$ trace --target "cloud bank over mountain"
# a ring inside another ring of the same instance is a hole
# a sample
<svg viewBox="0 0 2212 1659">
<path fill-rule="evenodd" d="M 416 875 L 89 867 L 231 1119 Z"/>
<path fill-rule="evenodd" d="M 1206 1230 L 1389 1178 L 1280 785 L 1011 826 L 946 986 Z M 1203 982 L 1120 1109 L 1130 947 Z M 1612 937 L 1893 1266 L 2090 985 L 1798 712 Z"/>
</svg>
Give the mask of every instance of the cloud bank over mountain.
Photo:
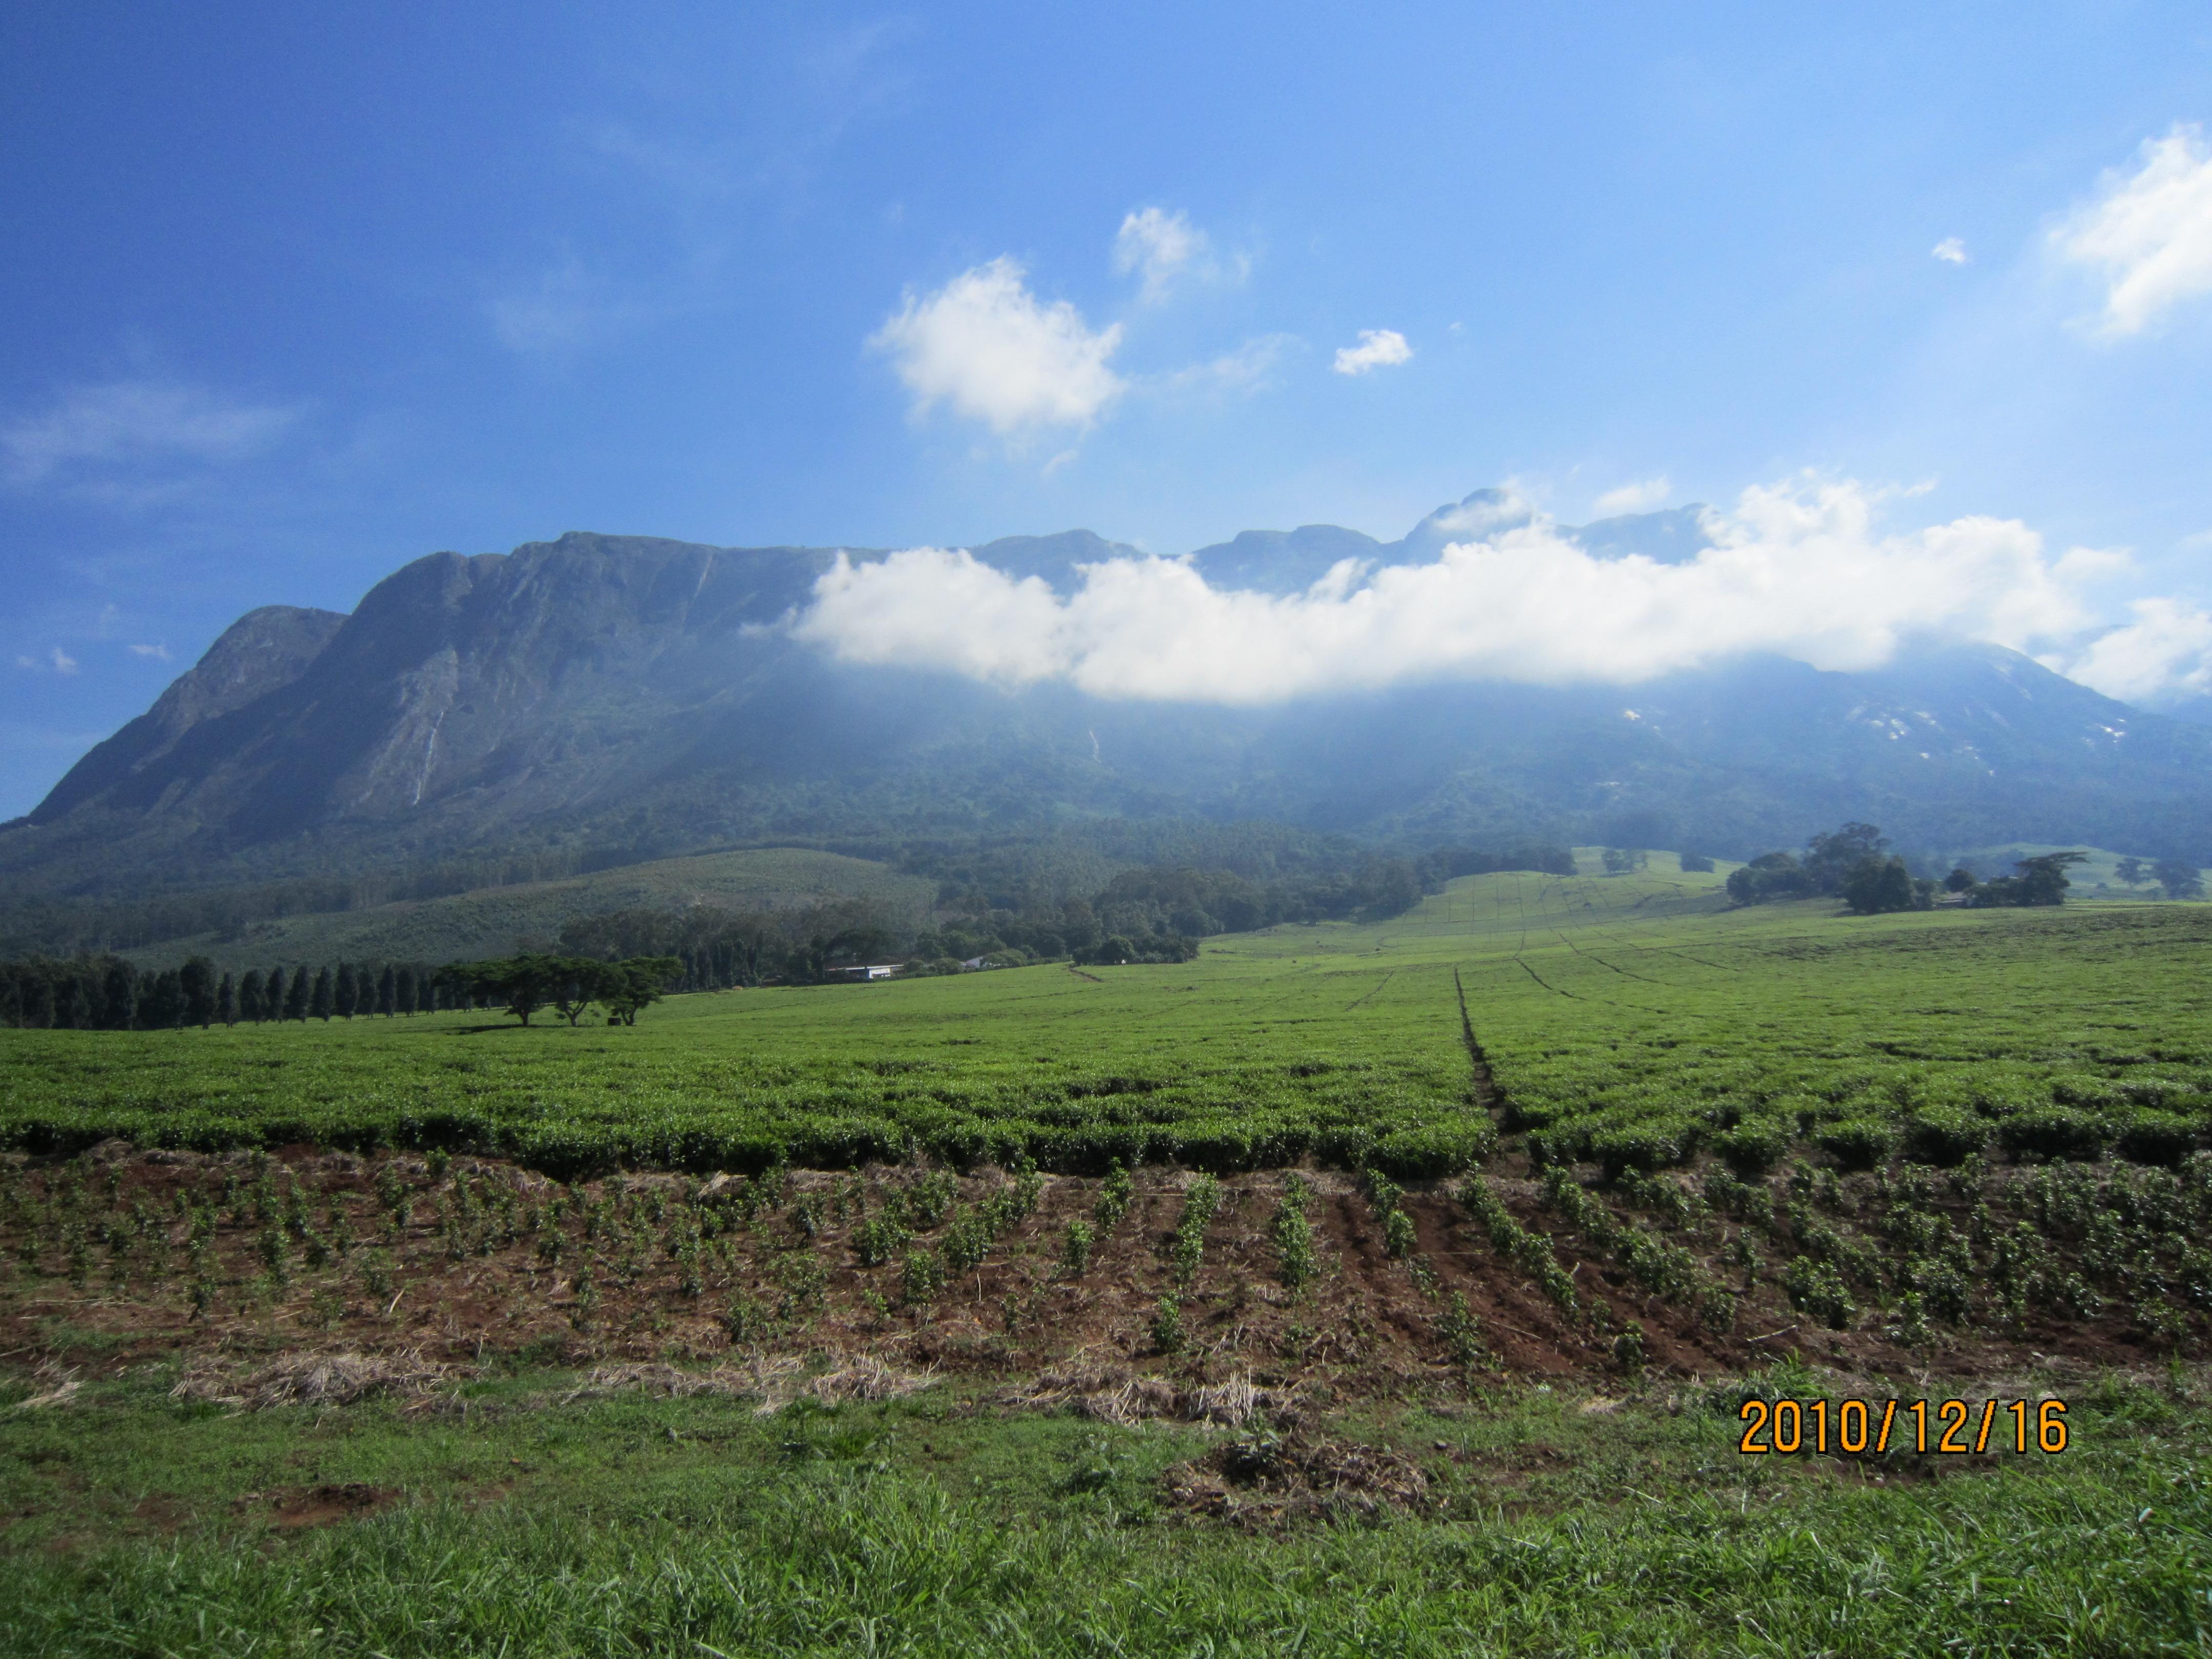
<svg viewBox="0 0 2212 1659">
<path fill-rule="evenodd" d="M 1878 523 L 1885 495 L 1854 482 L 1802 478 L 1746 489 L 1733 507 L 1703 515 L 1707 546 L 1682 560 L 1605 556 L 1550 519 L 1520 513 L 1442 515 L 1457 535 L 1431 558 L 1397 564 L 1345 558 L 1304 592 L 1281 595 L 1214 586 L 1190 560 L 1121 556 L 1084 565 L 1073 592 L 997 570 L 962 550 L 915 547 L 868 562 L 841 556 L 788 626 L 842 661 L 941 670 L 1010 687 L 1057 680 L 1100 696 L 1255 706 L 1309 696 L 1458 678 L 1537 684 L 1632 684 L 1754 653 L 1778 654 L 1823 670 L 1858 671 L 1882 665 L 1909 637 L 1936 634 L 2022 647 L 2081 635 L 2091 618 L 2080 591 L 2104 561 L 2049 555 L 2039 534 L 2018 521 L 1973 516 L 1913 531 L 1886 534 Z M 2142 673 L 2128 641 L 2107 633 L 2083 659 L 2110 676 Z"/>
</svg>

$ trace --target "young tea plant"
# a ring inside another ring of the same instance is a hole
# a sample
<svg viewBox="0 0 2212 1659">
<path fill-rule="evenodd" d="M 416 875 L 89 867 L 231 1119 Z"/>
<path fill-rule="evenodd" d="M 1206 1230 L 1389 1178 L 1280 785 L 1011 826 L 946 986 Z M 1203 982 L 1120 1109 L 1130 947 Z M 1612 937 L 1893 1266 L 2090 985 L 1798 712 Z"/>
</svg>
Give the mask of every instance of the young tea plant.
<svg viewBox="0 0 2212 1659">
<path fill-rule="evenodd" d="M 1081 1218 L 1073 1218 L 1067 1223 L 1063 1239 L 1061 1259 L 1062 1269 L 1069 1278 L 1079 1278 L 1086 1271 L 1095 1236 L 1091 1225 Z"/>
<path fill-rule="evenodd" d="M 1402 1260 L 1413 1253 L 1417 1244 L 1417 1231 L 1412 1218 L 1401 1206 L 1402 1189 L 1379 1171 L 1369 1170 L 1364 1178 L 1372 1212 L 1383 1234 L 1385 1254 L 1394 1260 Z"/>
<path fill-rule="evenodd" d="M 1295 1294 L 1302 1290 L 1319 1271 L 1312 1227 L 1305 1212 L 1310 1191 L 1303 1176 L 1294 1172 L 1287 1177 L 1282 1195 L 1269 1223 L 1269 1234 L 1278 1256 L 1278 1276 L 1283 1285 Z"/>
<path fill-rule="evenodd" d="M 1172 1242 L 1170 1254 L 1178 1290 L 1188 1291 L 1194 1282 L 1202 1264 L 1205 1231 L 1217 1213 L 1222 1199 L 1219 1183 L 1211 1174 L 1201 1173 L 1194 1176 L 1186 1191 L 1184 1208 Z"/>
<path fill-rule="evenodd" d="M 1109 1170 L 1103 1182 L 1093 1208 L 1093 1221 L 1100 1237 L 1110 1234 L 1127 1215 L 1133 1202 L 1133 1183 L 1128 1170 L 1117 1161 Z"/>
</svg>

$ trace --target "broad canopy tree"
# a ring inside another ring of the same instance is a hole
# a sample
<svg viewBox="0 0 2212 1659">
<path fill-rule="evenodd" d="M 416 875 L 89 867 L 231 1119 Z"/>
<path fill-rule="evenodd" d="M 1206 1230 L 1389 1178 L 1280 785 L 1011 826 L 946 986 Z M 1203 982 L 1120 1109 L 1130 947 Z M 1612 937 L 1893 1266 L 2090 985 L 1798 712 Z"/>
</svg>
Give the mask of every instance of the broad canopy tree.
<svg viewBox="0 0 2212 1659">
<path fill-rule="evenodd" d="M 496 1004 L 526 1024 L 538 1009 L 550 1005 L 574 1027 L 594 1002 L 605 1007 L 610 1024 L 635 1025 L 638 1012 L 661 998 L 667 986 L 682 972 L 682 962 L 670 957 L 643 957 L 612 963 L 589 957 L 527 954 L 508 958 L 452 964 L 439 971 L 439 980 L 471 1002 Z"/>
</svg>

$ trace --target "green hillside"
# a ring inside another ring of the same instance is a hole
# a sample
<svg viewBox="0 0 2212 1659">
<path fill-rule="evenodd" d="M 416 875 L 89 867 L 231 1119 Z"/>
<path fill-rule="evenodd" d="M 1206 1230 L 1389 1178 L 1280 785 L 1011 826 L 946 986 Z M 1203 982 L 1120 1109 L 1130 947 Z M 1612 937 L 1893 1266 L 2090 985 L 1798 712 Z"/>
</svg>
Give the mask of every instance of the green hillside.
<svg viewBox="0 0 2212 1659">
<path fill-rule="evenodd" d="M 916 916 L 928 907 L 935 884 L 867 860 L 804 849 L 780 848 L 732 852 L 653 861 L 562 880 L 501 886 L 442 898 L 392 903 L 369 909 L 298 915 L 252 925 L 234 938 L 205 933 L 127 953 L 139 965 L 161 969 L 203 954 L 228 971 L 297 963 L 322 963 L 343 960 L 442 963 L 550 945 L 571 919 L 630 908 L 678 908 L 705 902 L 734 908 L 787 906 L 828 897 L 866 897 Z"/>
</svg>

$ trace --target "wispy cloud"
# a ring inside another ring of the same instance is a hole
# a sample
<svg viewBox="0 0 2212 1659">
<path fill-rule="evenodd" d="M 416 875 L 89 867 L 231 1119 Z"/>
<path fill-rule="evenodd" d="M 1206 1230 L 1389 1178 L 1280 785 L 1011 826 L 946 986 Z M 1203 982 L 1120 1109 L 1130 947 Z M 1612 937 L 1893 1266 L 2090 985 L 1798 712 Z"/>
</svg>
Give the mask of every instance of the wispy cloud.
<svg viewBox="0 0 2212 1659">
<path fill-rule="evenodd" d="M 558 359 L 615 336 L 633 325 L 667 312 L 670 302 L 647 303 L 619 291 L 612 282 L 569 252 L 553 265 L 487 302 L 486 313 L 501 344 L 522 356 Z"/>
<path fill-rule="evenodd" d="M 1127 214 L 1116 236 L 1114 251 L 1114 268 L 1120 272 L 1140 271 L 1144 297 L 1151 301 L 1164 297 L 1178 273 L 1206 252 L 1209 240 L 1204 232 L 1193 227 L 1184 212 L 1170 213 L 1151 206 Z"/>
<path fill-rule="evenodd" d="M 1601 517 L 1648 512 L 1662 505 L 1672 493 L 1671 481 L 1662 475 L 1640 481 L 1629 483 L 1600 495 L 1593 504 L 1593 513 Z"/>
<path fill-rule="evenodd" d="M 1408 361 L 1414 353 L 1403 335 L 1394 329 L 1359 330 L 1358 345 L 1338 349 L 1332 365 L 1334 373 L 1348 376 L 1364 375 L 1378 367 L 1400 365 Z"/>
<path fill-rule="evenodd" d="M 1122 337 L 1120 324 L 1093 331 L 1069 301 L 1040 302 L 1027 287 L 1024 266 L 1008 256 L 964 271 L 933 294 L 908 293 L 900 308 L 870 340 L 871 347 L 889 356 L 912 396 L 917 417 L 941 403 L 960 416 L 983 422 L 1004 437 L 1048 427 L 1086 427 L 1125 390 L 1126 382 L 1108 366 Z"/>
<path fill-rule="evenodd" d="M 1300 343 L 1291 335 L 1276 333 L 1252 337 L 1232 350 L 1169 374 L 1160 383 L 1172 392 L 1258 392 L 1270 384 L 1270 375 L 1287 351 Z"/>
<path fill-rule="evenodd" d="M 29 488 L 79 471 L 155 463 L 218 465 L 246 460 L 268 448 L 300 418 L 298 408 L 244 403 L 206 389 L 170 381 L 140 380 L 81 386 L 64 391 L 44 410 L 0 423 L 0 480 L 15 488 Z"/>
<path fill-rule="evenodd" d="M 127 647 L 132 653 L 142 658 L 165 663 L 172 660 L 171 653 L 164 643 L 133 643 Z"/>
<path fill-rule="evenodd" d="M 1205 283 L 1241 283 L 1249 272 L 1249 259 L 1241 253 L 1225 262 L 1214 255 L 1208 234 L 1192 224 L 1186 213 L 1149 206 L 1126 215 L 1115 240 L 1113 263 L 1117 272 L 1141 274 L 1140 298 L 1154 304 L 1166 298 L 1179 280 L 1192 279 Z"/>
<path fill-rule="evenodd" d="M 955 550 L 916 548 L 869 564 L 843 561 L 822 577 L 793 631 L 848 660 L 936 668 L 1012 686 L 1058 679 L 1098 696 L 1259 705 L 1309 695 L 1449 678 L 1534 683 L 1632 683 L 1751 652 L 1781 653 L 1825 669 L 1863 669 L 1881 664 L 1910 634 L 1936 631 L 2020 646 L 2079 630 L 2087 615 L 2033 532 L 2020 522 L 1969 517 L 1906 534 L 1883 534 L 1876 522 L 1883 494 L 1852 483 L 1802 478 L 1750 489 L 1707 523 L 1714 544 L 1683 564 L 1595 558 L 1542 517 L 1455 542 L 1431 562 L 1355 572 L 1291 598 L 1214 588 L 1186 561 L 1115 558 L 1085 568 L 1082 587 L 1065 599 L 1037 580 L 1015 580 Z"/>
<path fill-rule="evenodd" d="M 1962 265 L 1969 262 L 1969 256 L 1963 239 L 1954 236 L 1943 239 L 1930 250 L 1931 257 L 1939 261 L 1954 264 Z"/>
<path fill-rule="evenodd" d="M 49 672 L 64 676 L 74 676 L 79 672 L 79 661 L 59 646 L 54 646 L 42 657 L 18 653 L 15 659 L 16 666 L 20 669 L 40 672 Z"/>
<path fill-rule="evenodd" d="M 2166 137 L 2145 142 L 2134 171 L 2114 171 L 2102 180 L 2098 197 L 2055 232 L 2055 247 L 2063 258 L 2100 269 L 2106 283 L 2104 329 L 2114 336 L 2140 333 L 2175 307 L 2212 290 L 2212 154 L 2193 125 L 2177 125 Z"/>
</svg>

